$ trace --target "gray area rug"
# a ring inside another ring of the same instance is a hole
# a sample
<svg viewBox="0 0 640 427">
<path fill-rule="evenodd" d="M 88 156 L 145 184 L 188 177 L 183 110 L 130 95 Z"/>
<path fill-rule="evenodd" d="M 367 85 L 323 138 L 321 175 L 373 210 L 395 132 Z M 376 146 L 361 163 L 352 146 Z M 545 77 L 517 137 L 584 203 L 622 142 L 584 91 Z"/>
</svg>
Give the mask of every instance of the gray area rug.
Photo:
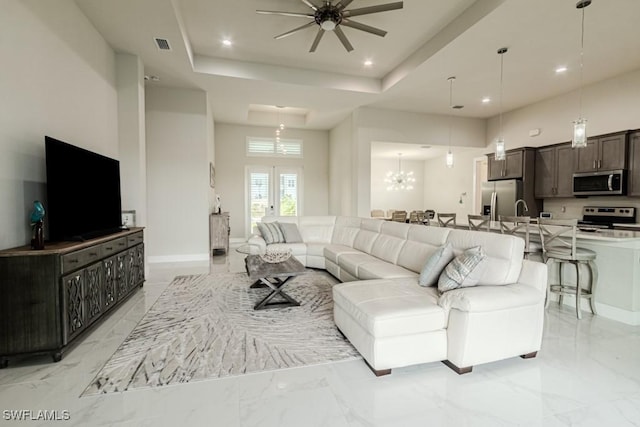
<svg viewBox="0 0 640 427">
<path fill-rule="evenodd" d="M 311 271 L 290 280 L 285 287 L 286 292 L 302 304 L 298 307 L 276 308 L 254 311 L 253 306 L 270 292 L 265 288 L 249 289 L 252 282 L 244 273 L 234 273 L 177 277 L 167 288 L 85 390 L 82 396 L 205 380 L 256 372 L 324 363 L 359 358 L 359 354 L 338 331 L 333 321 L 332 287 L 337 281 L 327 273 Z"/>
</svg>

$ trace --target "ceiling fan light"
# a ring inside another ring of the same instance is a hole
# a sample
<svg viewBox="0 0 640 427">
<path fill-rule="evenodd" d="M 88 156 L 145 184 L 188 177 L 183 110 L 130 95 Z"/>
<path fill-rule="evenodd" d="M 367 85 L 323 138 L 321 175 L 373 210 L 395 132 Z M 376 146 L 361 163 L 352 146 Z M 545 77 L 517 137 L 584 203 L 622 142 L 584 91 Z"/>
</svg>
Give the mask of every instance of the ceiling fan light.
<svg viewBox="0 0 640 427">
<path fill-rule="evenodd" d="M 572 148 L 583 148 L 587 146 L 586 128 L 586 124 L 587 120 L 584 118 L 579 118 L 572 123 L 574 123 L 572 143 Z"/>
<path fill-rule="evenodd" d="M 336 27 L 336 23 L 331 20 L 325 20 L 320 25 L 323 30 L 328 31 L 333 31 Z"/>
</svg>

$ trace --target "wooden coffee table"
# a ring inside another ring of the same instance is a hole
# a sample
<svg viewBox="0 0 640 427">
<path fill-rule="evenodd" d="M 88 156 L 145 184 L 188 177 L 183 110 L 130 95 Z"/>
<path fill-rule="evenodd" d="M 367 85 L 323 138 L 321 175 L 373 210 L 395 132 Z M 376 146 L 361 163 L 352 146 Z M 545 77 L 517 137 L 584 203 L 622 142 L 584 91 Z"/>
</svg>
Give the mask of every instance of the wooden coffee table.
<svg viewBox="0 0 640 427">
<path fill-rule="evenodd" d="M 290 279 L 306 272 L 305 267 L 293 256 L 282 262 L 276 263 L 267 263 L 258 255 L 248 255 L 245 260 L 246 270 L 249 278 L 256 281 L 249 287 L 253 288 L 268 287 L 273 291 L 254 306 L 254 310 L 260 310 L 275 307 L 280 307 L 299 306 L 300 303 L 284 292 L 283 288 Z M 278 295 L 285 300 L 271 301 Z"/>
</svg>

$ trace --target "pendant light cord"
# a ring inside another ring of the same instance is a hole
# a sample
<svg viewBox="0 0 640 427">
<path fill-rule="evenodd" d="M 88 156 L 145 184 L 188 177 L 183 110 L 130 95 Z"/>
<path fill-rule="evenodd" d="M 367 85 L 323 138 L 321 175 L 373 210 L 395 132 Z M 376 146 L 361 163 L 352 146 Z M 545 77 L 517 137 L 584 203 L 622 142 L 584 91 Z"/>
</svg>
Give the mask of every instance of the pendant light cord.
<svg viewBox="0 0 640 427">
<path fill-rule="evenodd" d="M 454 115 L 450 114 L 449 125 L 449 138 L 448 142 L 449 154 L 451 151 L 451 142 L 452 128 L 453 116 Z M 455 77 L 451 77 L 449 78 L 450 84 L 450 89 L 449 106 L 451 109 L 453 105 L 452 100 L 452 92 L 453 82 L 455 79 Z"/>
<path fill-rule="evenodd" d="M 500 53 L 501 62 L 500 69 L 500 115 L 499 119 L 500 131 L 500 138 L 503 138 L 503 67 L 504 53 L 506 53 L 506 49 L 505 52 Z"/>
<path fill-rule="evenodd" d="M 582 7 L 581 30 L 581 37 L 580 60 L 580 79 L 579 102 L 579 118 L 583 117 L 582 116 L 582 99 L 583 93 L 582 95 L 583 89 L 583 67 L 584 45 L 584 33 L 585 11 L 585 7 Z"/>
</svg>

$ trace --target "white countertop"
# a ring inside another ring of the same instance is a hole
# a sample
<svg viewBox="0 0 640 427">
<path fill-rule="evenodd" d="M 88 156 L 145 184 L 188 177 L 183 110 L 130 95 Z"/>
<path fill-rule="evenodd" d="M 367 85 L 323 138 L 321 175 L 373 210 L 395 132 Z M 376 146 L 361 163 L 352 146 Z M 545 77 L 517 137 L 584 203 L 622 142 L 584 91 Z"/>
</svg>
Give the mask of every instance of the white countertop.
<svg viewBox="0 0 640 427">
<path fill-rule="evenodd" d="M 592 232 L 587 232 L 578 230 L 576 237 L 581 240 L 586 241 L 598 241 L 625 242 L 640 241 L 640 224 L 636 224 L 639 231 L 625 230 L 602 229 Z M 497 221 L 492 221 L 490 226 L 492 231 L 496 232 L 500 232 L 500 223 Z M 530 234 L 533 236 L 538 236 L 537 224 L 531 222 Z M 458 223 L 456 227 L 462 229 L 468 227 L 467 224 Z"/>
</svg>

